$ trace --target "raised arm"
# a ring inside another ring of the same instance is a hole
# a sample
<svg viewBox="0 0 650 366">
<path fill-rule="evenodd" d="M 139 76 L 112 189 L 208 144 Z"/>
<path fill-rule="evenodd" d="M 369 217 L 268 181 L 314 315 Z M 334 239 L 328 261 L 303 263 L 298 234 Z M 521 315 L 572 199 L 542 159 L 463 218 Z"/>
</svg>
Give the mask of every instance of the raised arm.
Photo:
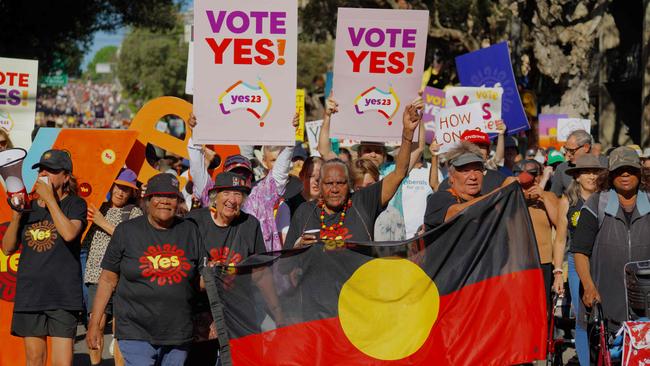
<svg viewBox="0 0 650 366">
<path fill-rule="evenodd" d="M 505 154 L 505 134 L 507 128 L 505 124 L 502 120 L 496 121 L 497 129 L 498 133 L 497 142 L 494 158 L 494 162 L 498 165 L 502 165 L 504 160 Z"/>
<path fill-rule="evenodd" d="M 425 131 L 424 122 L 420 121 L 418 133 L 418 144 L 416 148 L 411 151 L 409 164 L 408 171 L 410 172 L 418 161 L 420 160 L 423 152 L 426 147 L 425 136 Z"/>
<path fill-rule="evenodd" d="M 410 156 L 410 152 L 415 129 L 421 121 L 421 117 L 420 110 L 424 107 L 419 97 L 413 103 L 406 106 L 404 110 L 403 119 L 402 141 L 398 156 L 397 156 L 395 169 L 383 179 L 381 197 L 381 203 L 383 207 L 392 199 L 402 181 L 406 176 L 408 172 Z"/>
<path fill-rule="evenodd" d="M 329 160 L 337 157 L 335 153 L 331 150 L 330 137 L 330 125 L 331 115 L 338 112 L 338 104 L 333 97 L 333 91 L 332 91 L 329 98 L 327 99 L 323 119 L 323 121 L 319 135 L 318 142 L 318 151 L 324 160 Z"/>
<path fill-rule="evenodd" d="M 438 189 L 440 183 L 438 175 L 439 170 L 438 165 L 438 155 L 441 145 L 437 144 L 434 139 L 429 147 L 431 154 L 431 165 L 430 169 L 429 182 L 430 186 L 435 193 Z"/>
</svg>

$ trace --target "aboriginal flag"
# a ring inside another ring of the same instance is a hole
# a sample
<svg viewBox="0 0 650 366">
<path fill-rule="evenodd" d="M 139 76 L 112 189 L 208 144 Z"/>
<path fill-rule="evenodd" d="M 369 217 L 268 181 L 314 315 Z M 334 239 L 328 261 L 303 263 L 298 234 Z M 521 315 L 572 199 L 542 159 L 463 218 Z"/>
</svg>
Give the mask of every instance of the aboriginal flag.
<svg viewBox="0 0 650 366">
<path fill-rule="evenodd" d="M 323 242 L 303 249 L 252 256 L 235 267 L 204 268 L 208 294 L 218 330 L 224 364 L 241 365 L 509 365 L 544 359 L 546 334 L 546 301 L 534 234 L 524 199 L 518 184 L 512 184 L 468 208 L 446 224 L 410 241 L 359 243 Z"/>
</svg>

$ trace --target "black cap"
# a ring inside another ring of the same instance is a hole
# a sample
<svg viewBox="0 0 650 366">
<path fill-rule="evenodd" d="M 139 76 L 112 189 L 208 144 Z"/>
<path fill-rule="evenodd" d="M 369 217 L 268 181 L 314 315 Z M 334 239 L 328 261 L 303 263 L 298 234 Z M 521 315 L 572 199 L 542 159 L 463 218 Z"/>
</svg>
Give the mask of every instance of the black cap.
<svg viewBox="0 0 650 366">
<path fill-rule="evenodd" d="M 145 193 L 145 197 L 158 194 L 159 195 L 178 195 L 180 198 L 181 194 L 179 188 L 179 182 L 176 176 L 168 173 L 161 173 L 156 175 L 149 179 Z"/>
<path fill-rule="evenodd" d="M 63 170 L 69 173 L 72 172 L 73 167 L 71 157 L 67 151 L 61 150 L 51 149 L 42 154 L 40 161 L 32 166 L 32 169 L 42 168 L 48 168 L 54 170 Z"/>
<path fill-rule="evenodd" d="M 215 180 L 215 185 L 213 189 L 215 189 L 219 192 L 225 190 L 234 190 L 242 192 L 247 194 L 250 193 L 251 189 L 244 178 L 240 175 L 232 172 L 223 172 L 218 174 Z"/>
</svg>

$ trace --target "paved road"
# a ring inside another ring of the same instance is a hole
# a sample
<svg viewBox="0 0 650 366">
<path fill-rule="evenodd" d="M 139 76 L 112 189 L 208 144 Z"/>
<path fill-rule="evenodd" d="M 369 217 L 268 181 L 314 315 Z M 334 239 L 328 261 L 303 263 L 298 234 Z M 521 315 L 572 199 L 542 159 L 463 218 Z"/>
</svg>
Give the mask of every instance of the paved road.
<svg viewBox="0 0 650 366">
<path fill-rule="evenodd" d="M 88 355 L 88 349 L 85 340 L 86 330 L 83 325 L 79 325 L 77 329 L 77 334 L 76 341 L 74 347 L 74 357 L 73 366 L 86 366 L 90 365 L 90 359 Z M 103 353 L 103 360 L 101 364 L 103 366 L 114 366 L 113 359 L 109 352 L 108 347 L 112 339 L 112 334 L 105 334 L 104 338 L 104 342 L 105 346 Z M 108 325 L 106 328 L 110 328 Z"/>
</svg>

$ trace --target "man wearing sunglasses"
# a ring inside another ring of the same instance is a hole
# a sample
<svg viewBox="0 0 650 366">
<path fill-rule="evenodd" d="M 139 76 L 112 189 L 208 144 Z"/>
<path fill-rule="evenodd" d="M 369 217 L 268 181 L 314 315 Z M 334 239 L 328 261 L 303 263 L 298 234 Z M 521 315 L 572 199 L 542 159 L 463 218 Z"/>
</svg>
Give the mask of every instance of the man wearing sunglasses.
<svg viewBox="0 0 650 366">
<path fill-rule="evenodd" d="M 559 165 L 558 166 L 553 176 L 551 190 L 556 196 L 561 197 L 574 179 L 569 175 L 565 171 L 572 166 L 573 168 L 578 157 L 591 153 L 593 142 L 592 136 L 584 130 L 576 130 L 571 133 L 567 139 L 563 147 L 565 155 L 565 162 Z M 599 156 L 600 161 L 604 167 L 607 163 L 607 157 Z"/>
</svg>

